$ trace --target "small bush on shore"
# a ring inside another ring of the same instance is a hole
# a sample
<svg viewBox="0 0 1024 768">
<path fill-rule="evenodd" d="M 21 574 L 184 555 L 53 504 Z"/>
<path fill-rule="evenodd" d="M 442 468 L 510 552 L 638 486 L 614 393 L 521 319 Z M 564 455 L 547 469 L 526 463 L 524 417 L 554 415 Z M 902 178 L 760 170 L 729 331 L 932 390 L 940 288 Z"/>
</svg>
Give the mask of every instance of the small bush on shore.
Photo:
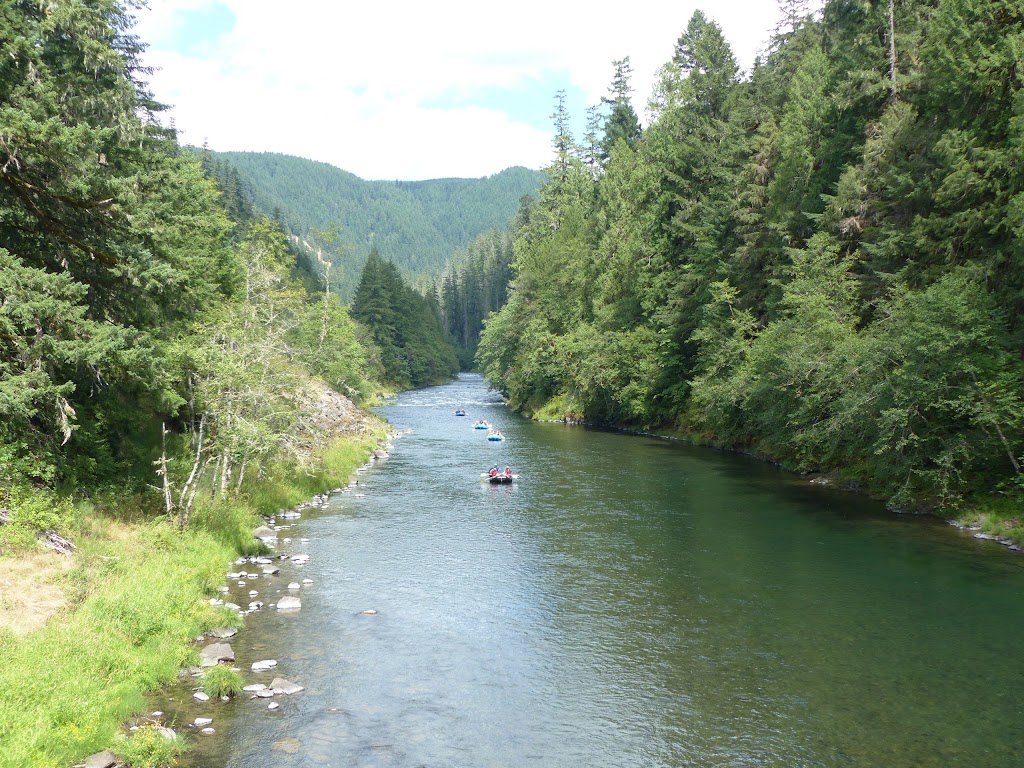
<svg viewBox="0 0 1024 768">
<path fill-rule="evenodd" d="M 200 680 L 202 690 L 212 698 L 219 698 L 225 696 L 236 696 L 241 692 L 245 684 L 240 673 L 225 665 L 219 664 L 204 671 Z"/>
<path fill-rule="evenodd" d="M 38 547 L 37 538 L 40 533 L 51 531 L 67 536 L 76 526 L 76 512 L 71 500 L 46 489 L 39 489 L 20 484 L 12 484 L 5 487 L 0 485 L 0 507 L 5 513 L 6 521 L 0 519 L 0 554 L 10 554 Z"/>
<path fill-rule="evenodd" d="M 177 764 L 177 759 L 185 750 L 185 742 L 178 736 L 170 738 L 167 731 L 156 725 L 143 725 L 128 735 L 126 739 L 115 746 L 114 752 L 132 768 L 169 768 Z"/>
</svg>

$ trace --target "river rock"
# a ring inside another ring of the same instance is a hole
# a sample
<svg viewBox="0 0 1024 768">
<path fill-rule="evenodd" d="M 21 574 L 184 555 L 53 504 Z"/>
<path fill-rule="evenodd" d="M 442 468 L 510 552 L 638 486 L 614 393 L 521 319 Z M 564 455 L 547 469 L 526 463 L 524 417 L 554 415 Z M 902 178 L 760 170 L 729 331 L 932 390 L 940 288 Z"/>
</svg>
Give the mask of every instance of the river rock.
<svg viewBox="0 0 1024 768">
<path fill-rule="evenodd" d="M 284 752 L 288 754 L 294 754 L 298 752 L 301 747 L 301 742 L 297 739 L 293 737 L 288 737 L 272 742 L 271 749 Z"/>
<path fill-rule="evenodd" d="M 268 526 L 261 526 L 256 528 L 253 533 L 254 537 L 263 540 L 277 540 L 277 532 Z"/>
<path fill-rule="evenodd" d="M 111 752 L 107 751 L 103 751 L 92 755 L 86 759 L 83 765 L 86 768 L 110 768 L 116 765 L 118 760 L 116 756 Z"/>
<path fill-rule="evenodd" d="M 202 691 L 198 691 L 193 694 L 193 698 L 202 703 L 207 703 L 210 699 L 209 695 Z"/>
<path fill-rule="evenodd" d="M 226 643 L 213 643 L 203 648 L 200 652 L 200 666 L 205 667 L 211 667 L 215 666 L 222 661 L 235 661 L 235 655 L 230 645 Z"/>
<path fill-rule="evenodd" d="M 211 727 L 206 727 L 201 730 L 201 733 L 205 735 L 211 735 L 215 733 L 215 729 Z"/>
<path fill-rule="evenodd" d="M 256 692 L 255 695 L 258 698 L 272 698 L 275 694 L 273 689 L 269 688 L 265 688 Z"/>
<path fill-rule="evenodd" d="M 302 580 L 302 584 L 306 585 L 314 583 L 313 579 L 305 578 Z"/>
<path fill-rule="evenodd" d="M 378 611 L 374 609 L 367 609 L 360 612 L 359 611 L 359 615 L 370 616 L 378 615 Z"/>
<path fill-rule="evenodd" d="M 298 582 L 292 582 L 288 585 L 287 589 L 292 590 L 298 590 L 302 587 L 301 586 Z"/>
<path fill-rule="evenodd" d="M 209 636 L 221 639 L 226 639 L 236 636 L 239 630 L 232 628 L 218 628 L 209 631 Z"/>
<path fill-rule="evenodd" d="M 194 727 L 202 727 L 210 725 L 213 721 L 212 718 L 204 717 L 196 717 L 193 723 Z"/>
<path fill-rule="evenodd" d="M 277 608 L 280 610 L 297 610 L 301 608 L 301 602 L 300 598 L 292 596 L 285 596 L 280 599 L 277 604 Z"/>
<path fill-rule="evenodd" d="M 268 704 L 268 710 L 276 710 L 280 705 L 276 702 L 272 702 Z"/>
<path fill-rule="evenodd" d="M 266 689 L 267 686 L 261 683 L 251 684 L 243 687 L 243 691 L 253 693 Z"/>
<path fill-rule="evenodd" d="M 280 573 L 280 569 L 275 566 L 270 565 L 264 567 L 262 571 L 264 575 L 269 576 L 276 575 Z"/>
<path fill-rule="evenodd" d="M 270 687 L 275 694 L 291 695 L 305 689 L 303 687 L 282 678 L 274 678 L 270 685 Z"/>
<path fill-rule="evenodd" d="M 255 672 L 264 671 L 277 666 L 278 661 L 271 659 L 254 662 L 251 666 L 251 670 Z"/>
</svg>

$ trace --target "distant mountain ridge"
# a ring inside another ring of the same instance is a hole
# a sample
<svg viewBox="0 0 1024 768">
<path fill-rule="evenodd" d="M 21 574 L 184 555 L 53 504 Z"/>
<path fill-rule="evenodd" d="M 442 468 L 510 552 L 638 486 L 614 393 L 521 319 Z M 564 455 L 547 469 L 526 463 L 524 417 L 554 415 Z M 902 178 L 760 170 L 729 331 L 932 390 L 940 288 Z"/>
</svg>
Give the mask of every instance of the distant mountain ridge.
<svg viewBox="0 0 1024 768">
<path fill-rule="evenodd" d="M 286 230 L 308 246 L 319 247 L 329 254 L 335 265 L 330 278 L 344 298 L 350 299 L 372 244 L 415 284 L 439 277 L 450 257 L 480 234 L 496 227 L 504 228 L 518 210 L 522 196 L 535 194 L 545 179 L 544 173 L 517 166 L 480 179 L 453 178 L 419 181 L 367 181 L 327 163 L 276 153 L 236 152 L 210 152 L 213 159 L 229 164 L 237 171 L 243 193 L 261 213 L 278 218 Z M 339 229 L 337 243 L 326 243 L 317 233 L 329 230 L 333 225 Z"/>
</svg>

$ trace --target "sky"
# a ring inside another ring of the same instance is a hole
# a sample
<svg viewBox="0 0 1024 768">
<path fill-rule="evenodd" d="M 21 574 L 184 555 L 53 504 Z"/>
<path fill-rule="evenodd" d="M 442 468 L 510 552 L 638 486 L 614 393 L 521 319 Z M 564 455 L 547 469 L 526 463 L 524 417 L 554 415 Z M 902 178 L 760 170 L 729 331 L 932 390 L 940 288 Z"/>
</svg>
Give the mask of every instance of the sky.
<svg viewBox="0 0 1024 768">
<path fill-rule="evenodd" d="M 183 143 L 208 146 L 215 151 L 272 151 L 323 161 L 367 179 L 410 180 L 452 177 L 481 178 L 515 165 L 539 168 L 551 163 L 555 94 L 564 89 L 576 136 L 581 136 L 587 109 L 607 93 L 614 71 L 613 62 L 629 56 L 633 72 L 633 102 L 642 122 L 657 70 L 671 59 L 676 42 L 697 7 L 721 27 L 742 69 L 748 70 L 779 20 L 777 0 L 637 0 L 615 4 L 525 0 L 502 4 L 478 0 L 392 1 L 306 0 L 152 0 L 139 12 L 135 32 L 148 47 L 144 63 L 157 69 L 147 80 L 156 98 L 171 107 L 164 120 L 173 119 Z"/>
</svg>

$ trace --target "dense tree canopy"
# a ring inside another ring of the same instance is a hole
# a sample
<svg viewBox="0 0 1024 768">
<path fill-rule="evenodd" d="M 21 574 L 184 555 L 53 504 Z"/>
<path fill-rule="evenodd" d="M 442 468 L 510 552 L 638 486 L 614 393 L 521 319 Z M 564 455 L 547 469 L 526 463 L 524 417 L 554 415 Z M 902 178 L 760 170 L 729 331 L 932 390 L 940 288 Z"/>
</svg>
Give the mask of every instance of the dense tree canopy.
<svg viewBox="0 0 1024 768">
<path fill-rule="evenodd" d="M 744 80 L 717 23 L 696 11 L 662 70 L 650 102 L 651 124 L 631 140 L 616 141 L 591 173 L 593 148 L 560 141 L 565 115 L 556 120 L 556 155 L 546 184 L 516 233 L 508 303 L 486 321 L 476 360 L 518 408 L 615 423 L 676 429 L 719 443 L 747 447 L 799 469 L 838 472 L 885 495 L 902 507 L 950 506 L 975 493 L 1021 499 L 1024 444 L 1024 226 L 1024 170 L 1020 163 L 1024 122 L 1024 9 L 1007 0 L 906 0 L 885 4 L 827 0 L 820 14 L 810 15 L 805 3 L 788 3 L 767 55 Z M 628 71 L 617 61 L 616 83 Z"/>
<path fill-rule="evenodd" d="M 352 306 L 352 316 L 368 328 L 379 356 L 382 380 L 400 387 L 416 387 L 442 382 L 454 376 L 459 370 L 457 353 L 442 330 L 436 298 L 423 296 L 405 283 L 395 266 L 372 249 L 365 264 Z"/>
<path fill-rule="evenodd" d="M 420 181 L 368 181 L 328 164 L 275 153 L 226 152 L 209 154 L 211 164 L 219 167 L 219 175 L 261 213 L 276 220 L 302 247 L 307 259 L 316 263 L 313 255 L 319 248 L 332 261 L 334 290 L 346 300 L 351 300 L 371 246 L 397 267 L 407 282 L 422 290 L 441 277 L 451 256 L 487 230 L 503 226 L 514 213 L 523 194 L 535 194 L 544 178 L 539 171 L 517 167 L 480 179 L 439 179 Z M 324 239 L 320 234 L 337 227 L 338 238 Z"/>
<path fill-rule="evenodd" d="M 155 483 L 153 461 L 167 443 L 186 445 L 190 461 L 162 467 L 167 495 L 166 511 L 188 514 L 187 493 L 202 472 L 224 494 L 239 486 L 249 466 L 284 454 L 298 427 L 302 395 L 314 376 L 358 399 L 366 393 L 368 364 L 358 329 L 336 297 L 323 290 L 323 274 L 298 268 L 297 254 L 276 223 L 256 214 L 241 191 L 237 173 L 193 152 L 179 150 L 175 134 L 158 122 L 162 108 L 146 92 L 139 63 L 140 43 L 130 34 L 135 3 L 98 0 L 86 3 L 7 2 L 0 21 L 5 53 L 0 69 L 0 502 L 17 483 L 50 484 L 85 492 L 111 482 L 141 490 Z"/>
</svg>

